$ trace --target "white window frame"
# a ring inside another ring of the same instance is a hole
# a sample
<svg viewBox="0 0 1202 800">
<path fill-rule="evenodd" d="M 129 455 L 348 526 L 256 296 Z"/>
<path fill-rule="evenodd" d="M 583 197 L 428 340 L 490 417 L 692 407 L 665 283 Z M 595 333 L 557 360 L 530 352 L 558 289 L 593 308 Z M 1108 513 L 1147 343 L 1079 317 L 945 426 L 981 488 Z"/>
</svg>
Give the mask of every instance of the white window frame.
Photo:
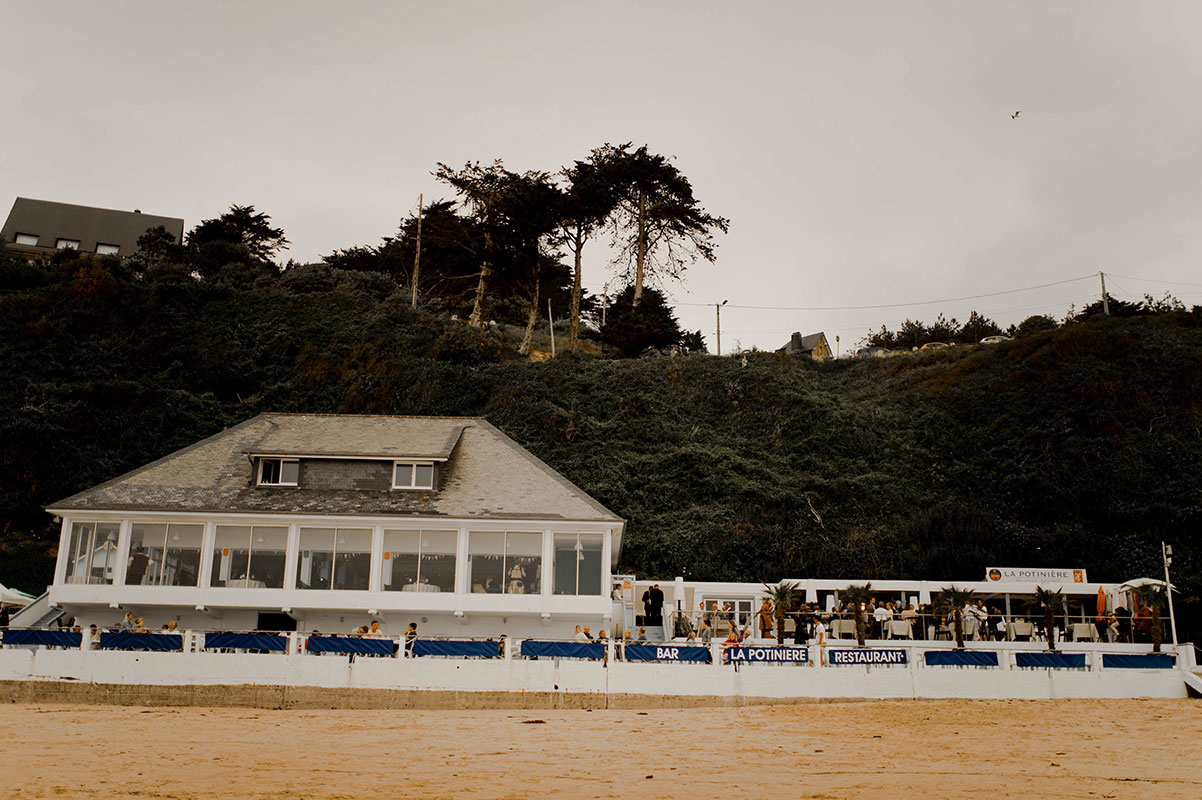
<svg viewBox="0 0 1202 800">
<path fill-rule="evenodd" d="M 40 240 L 39 236 L 35 234 L 19 233 L 15 234 L 13 244 L 27 246 L 37 246 Z"/>
<path fill-rule="evenodd" d="M 418 461 L 398 460 L 393 462 L 392 479 L 392 490 L 430 491 L 434 489 L 436 466 L 433 461 Z M 430 485 L 416 485 L 415 480 L 417 466 L 427 466 L 431 468 L 430 475 Z M 400 467 L 409 467 L 409 484 L 399 484 L 397 480 Z"/>
<path fill-rule="evenodd" d="M 283 464 L 288 463 L 294 463 L 298 465 L 298 480 L 299 478 L 299 459 L 293 458 L 259 457 L 256 472 L 256 485 L 260 486 L 277 487 L 298 487 L 298 481 L 286 482 L 283 479 Z M 267 462 L 271 462 L 279 464 L 280 469 L 279 473 L 280 479 L 274 482 L 264 480 L 264 467 Z"/>
<path fill-rule="evenodd" d="M 61 250 L 68 249 L 78 251 L 80 246 L 80 241 L 64 238 L 58 238 L 56 241 L 56 249 Z"/>
<path fill-rule="evenodd" d="M 120 255 L 120 246 L 112 244 L 98 242 L 96 246 L 96 255 Z"/>
</svg>

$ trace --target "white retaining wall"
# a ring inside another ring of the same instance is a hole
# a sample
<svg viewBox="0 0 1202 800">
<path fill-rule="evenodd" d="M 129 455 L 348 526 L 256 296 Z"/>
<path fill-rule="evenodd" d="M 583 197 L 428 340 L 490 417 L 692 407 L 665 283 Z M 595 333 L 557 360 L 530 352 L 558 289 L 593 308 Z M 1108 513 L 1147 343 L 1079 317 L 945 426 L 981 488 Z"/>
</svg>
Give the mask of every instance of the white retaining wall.
<svg viewBox="0 0 1202 800">
<path fill-rule="evenodd" d="M 631 662 L 600 662 L 553 659 L 520 659 L 386 658 L 334 655 L 149 652 L 0 648 L 0 681 L 63 681 L 123 685 L 240 685 L 473 692 L 556 692 L 587 695 L 638 695 L 737 698 L 949 698 L 1010 699 L 1155 697 L 1186 698 L 1185 671 L 1193 666 L 1192 649 L 1179 653 L 1182 670 L 1102 669 L 1098 651 L 1087 655 L 1089 670 L 1014 669 L 1012 654 L 1000 650 L 1000 667 L 926 667 L 919 649 L 910 651 L 908 665 L 837 666 L 754 664 L 729 665 Z"/>
</svg>

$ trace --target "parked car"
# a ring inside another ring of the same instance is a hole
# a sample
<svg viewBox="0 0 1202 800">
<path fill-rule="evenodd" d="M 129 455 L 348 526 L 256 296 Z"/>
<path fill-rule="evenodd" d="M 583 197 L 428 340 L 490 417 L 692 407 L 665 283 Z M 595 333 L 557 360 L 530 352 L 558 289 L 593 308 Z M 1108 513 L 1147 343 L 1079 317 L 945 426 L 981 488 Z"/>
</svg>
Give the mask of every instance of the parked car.
<svg viewBox="0 0 1202 800">
<path fill-rule="evenodd" d="M 994 336 L 989 336 L 981 339 L 980 344 L 995 344 L 1011 340 L 1010 337 L 1003 335 L 996 335 Z"/>
<path fill-rule="evenodd" d="M 946 348 L 950 347 L 951 345 L 945 343 L 939 342 L 929 342 L 918 348 L 922 351 Z"/>
</svg>

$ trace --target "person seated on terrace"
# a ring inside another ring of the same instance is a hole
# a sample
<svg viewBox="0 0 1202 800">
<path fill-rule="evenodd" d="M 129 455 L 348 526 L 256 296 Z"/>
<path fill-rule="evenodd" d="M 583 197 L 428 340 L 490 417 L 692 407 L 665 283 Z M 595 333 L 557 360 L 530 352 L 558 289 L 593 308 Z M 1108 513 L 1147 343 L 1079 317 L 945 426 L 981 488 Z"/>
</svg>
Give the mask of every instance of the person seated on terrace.
<svg viewBox="0 0 1202 800">
<path fill-rule="evenodd" d="M 182 632 L 178 628 L 178 622 L 175 620 L 170 620 L 166 626 L 166 632 L 170 634 L 178 634 Z"/>
<path fill-rule="evenodd" d="M 120 622 L 118 628 L 118 632 L 131 632 L 136 628 L 134 617 L 132 612 L 127 612 L 124 617 Z"/>
<path fill-rule="evenodd" d="M 370 628 L 367 632 L 368 637 L 379 639 L 386 638 L 385 633 L 382 629 L 378 620 L 373 620 L 371 623 Z"/>
<path fill-rule="evenodd" d="M 485 589 L 483 584 L 479 581 L 474 581 L 472 585 L 472 593 L 485 593 Z"/>
<path fill-rule="evenodd" d="M 577 624 L 575 627 L 574 635 L 573 637 L 575 641 L 582 642 L 587 642 L 588 638 L 584 633 L 582 625 Z"/>
<path fill-rule="evenodd" d="M 417 636 L 417 622 L 410 622 L 408 628 L 404 634 L 404 643 L 406 654 L 411 657 L 413 654 L 414 646 Z"/>
<path fill-rule="evenodd" d="M 368 632 L 368 625 L 360 625 L 351 631 L 351 635 L 360 637 L 366 635 Z"/>
<path fill-rule="evenodd" d="M 135 620 L 135 627 L 133 632 L 142 634 L 149 633 L 149 629 L 146 626 L 145 619 L 140 617 Z"/>
<path fill-rule="evenodd" d="M 698 637 L 702 643 L 709 645 L 712 641 L 713 635 L 713 631 L 708 621 L 703 619 L 699 630 Z"/>
<path fill-rule="evenodd" d="M 912 621 L 916 619 L 918 615 L 912 604 L 907 604 L 900 614 L 900 619 L 904 621 Z"/>
<path fill-rule="evenodd" d="M 644 627 L 640 627 L 638 630 L 637 642 L 643 642 L 647 641 L 646 633 L 646 629 Z"/>
<path fill-rule="evenodd" d="M 582 631 L 586 639 L 590 641 L 594 639 L 591 633 L 589 625 L 584 625 Z"/>
</svg>

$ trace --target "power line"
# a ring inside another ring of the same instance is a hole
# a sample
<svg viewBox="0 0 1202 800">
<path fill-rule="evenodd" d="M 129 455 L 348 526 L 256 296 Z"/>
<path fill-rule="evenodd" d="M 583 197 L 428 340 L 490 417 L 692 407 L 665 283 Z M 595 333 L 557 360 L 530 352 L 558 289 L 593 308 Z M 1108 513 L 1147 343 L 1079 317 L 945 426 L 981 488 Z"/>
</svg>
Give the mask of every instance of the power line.
<svg viewBox="0 0 1202 800">
<path fill-rule="evenodd" d="M 1202 283 L 1193 283 L 1181 281 L 1171 281 L 1143 278 L 1137 278 L 1129 276 L 1119 275 L 1115 273 L 1106 273 L 1107 275 L 1139 282 L 1139 281 L 1172 285 L 1178 285 L 1198 287 L 1202 287 Z"/>
<path fill-rule="evenodd" d="M 825 311 L 874 310 L 882 309 L 899 308 L 957 302 L 987 298 L 1029 291 L 1077 282 L 1084 280 L 1091 280 L 1097 277 L 1096 273 L 1089 275 L 1028 287 L 969 296 L 914 302 L 872 305 L 809 307 L 790 307 L 745 305 L 731 304 L 726 307 L 751 310 L 800 311 L 814 312 Z M 677 302 L 677 306 L 712 306 L 712 303 L 693 303 Z"/>
</svg>

